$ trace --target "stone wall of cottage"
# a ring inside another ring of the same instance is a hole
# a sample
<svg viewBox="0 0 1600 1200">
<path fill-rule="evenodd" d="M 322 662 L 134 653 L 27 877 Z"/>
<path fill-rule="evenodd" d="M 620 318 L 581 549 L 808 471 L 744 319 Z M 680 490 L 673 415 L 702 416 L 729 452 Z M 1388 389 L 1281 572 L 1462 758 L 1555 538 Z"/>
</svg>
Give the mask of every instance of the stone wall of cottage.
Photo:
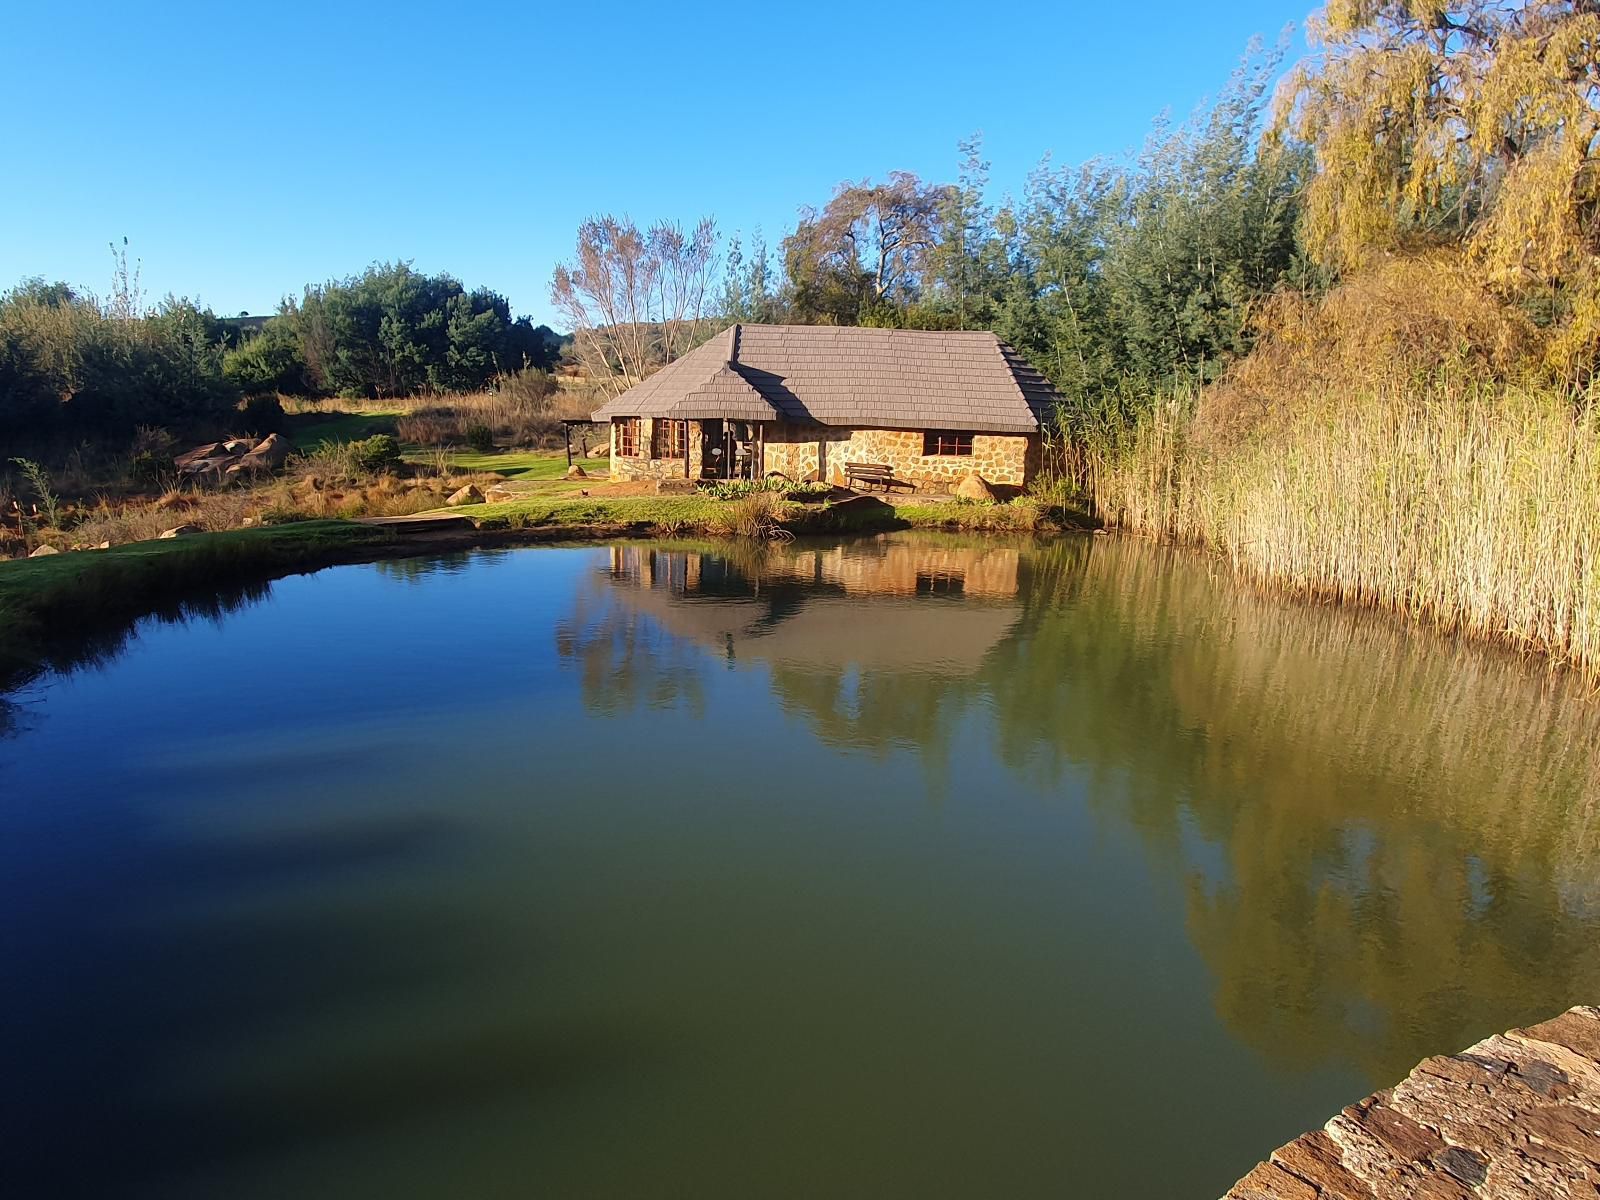
<svg viewBox="0 0 1600 1200">
<path fill-rule="evenodd" d="M 1037 435 L 974 434 L 972 456 L 933 456 L 923 454 L 924 436 L 921 431 L 870 429 L 823 428 L 772 423 L 766 426 L 762 473 L 778 472 L 796 481 L 823 478 L 843 486 L 846 462 L 886 464 L 893 468 L 895 477 L 932 493 L 951 492 L 967 474 L 975 472 L 989 484 L 1003 489 L 1023 487 L 1038 470 L 1041 448 Z M 663 459 L 653 457 L 656 418 L 640 418 L 639 455 L 625 456 L 618 454 L 619 425 L 611 424 L 611 478 L 622 480 L 685 479 L 685 462 L 681 456 Z M 689 457 L 687 479 L 700 479 L 702 471 L 702 430 L 700 421 L 688 422 Z"/>
<path fill-rule="evenodd" d="M 620 426 L 614 421 L 611 426 L 610 474 L 613 480 L 699 479 L 702 468 L 702 439 L 700 421 L 689 421 L 687 434 L 689 457 L 686 477 L 685 462 L 682 455 L 664 459 L 652 457 L 655 447 L 655 428 L 658 418 L 640 418 L 639 454 L 632 456 L 619 455 Z"/>
<path fill-rule="evenodd" d="M 923 454 L 924 436 L 921 431 L 827 428 L 771 424 L 767 431 L 764 468 L 768 472 L 780 472 L 797 481 L 826 477 L 827 481 L 843 485 L 847 461 L 891 465 L 896 478 L 914 484 L 922 491 L 949 492 L 969 473 L 976 473 L 989 484 L 1004 488 L 1019 488 L 1027 483 L 1038 464 L 1038 436 L 999 434 L 974 434 L 972 456 L 932 456 Z"/>
</svg>

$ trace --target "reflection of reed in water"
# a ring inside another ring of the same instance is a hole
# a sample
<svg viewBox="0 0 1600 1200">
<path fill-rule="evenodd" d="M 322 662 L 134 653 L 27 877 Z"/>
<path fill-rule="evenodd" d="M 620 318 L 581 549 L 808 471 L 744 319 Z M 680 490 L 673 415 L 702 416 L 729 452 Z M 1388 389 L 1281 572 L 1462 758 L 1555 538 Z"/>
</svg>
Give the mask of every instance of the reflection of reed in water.
<svg viewBox="0 0 1600 1200">
<path fill-rule="evenodd" d="M 1186 875 L 1190 938 L 1217 977 L 1216 1004 L 1236 1034 L 1285 1066 L 1337 1060 L 1358 1063 L 1375 1083 L 1391 1082 L 1423 1056 L 1600 994 L 1600 763 L 1600 706 L 1585 700 L 1577 684 L 1498 652 L 1466 647 L 1368 614 L 1289 603 L 1240 588 L 1193 556 L 1100 541 L 1089 556 L 1049 549 L 1030 558 L 1025 619 L 991 664 L 1000 739 L 1015 763 L 1026 749 L 1051 746 L 1058 769 L 1089 770 L 1094 801 L 1110 818 L 1133 821 L 1160 865 Z"/>
</svg>

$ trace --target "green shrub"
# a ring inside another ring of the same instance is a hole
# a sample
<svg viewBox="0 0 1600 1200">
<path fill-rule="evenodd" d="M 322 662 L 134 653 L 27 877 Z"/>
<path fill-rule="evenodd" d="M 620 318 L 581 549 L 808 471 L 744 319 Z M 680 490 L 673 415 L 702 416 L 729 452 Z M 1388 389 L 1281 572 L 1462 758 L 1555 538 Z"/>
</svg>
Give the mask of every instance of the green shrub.
<svg viewBox="0 0 1600 1200">
<path fill-rule="evenodd" d="M 759 494 L 771 494 L 793 499 L 815 499 L 831 494 L 831 485 L 819 481 L 795 482 L 781 476 L 770 476 L 761 480 L 727 480 L 701 484 L 702 490 L 713 499 L 728 501 L 738 500 Z"/>
<path fill-rule="evenodd" d="M 135 453 L 130 459 L 127 474 L 128 481 L 136 486 L 149 487 L 158 486 L 164 477 L 173 473 L 173 462 L 170 455 L 164 455 L 152 450 L 143 450 Z"/>
<path fill-rule="evenodd" d="M 349 450 L 354 465 L 360 470 L 375 474 L 395 470 L 401 463 L 400 447 L 395 438 L 387 434 L 378 434 L 369 438 L 350 443 Z"/>
<path fill-rule="evenodd" d="M 472 423 L 467 426 L 464 432 L 465 440 L 469 448 L 476 452 L 483 453 L 492 452 L 495 448 L 494 430 L 488 425 L 481 423 Z"/>
</svg>

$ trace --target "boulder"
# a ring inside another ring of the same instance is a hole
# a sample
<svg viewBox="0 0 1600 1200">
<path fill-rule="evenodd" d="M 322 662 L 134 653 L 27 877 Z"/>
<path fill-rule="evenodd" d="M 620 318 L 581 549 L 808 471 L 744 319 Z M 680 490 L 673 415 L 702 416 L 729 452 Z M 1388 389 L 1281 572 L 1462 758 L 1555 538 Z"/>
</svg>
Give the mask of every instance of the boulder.
<svg viewBox="0 0 1600 1200">
<path fill-rule="evenodd" d="M 610 453 L 609 445 L 602 444 L 591 448 L 587 451 L 586 458 L 593 459 L 608 458 Z"/>
<path fill-rule="evenodd" d="M 41 544 L 32 551 L 28 557 L 35 558 L 60 554 L 62 552 L 55 547 L 47 544 Z"/>
<path fill-rule="evenodd" d="M 158 536 L 162 539 L 169 539 L 194 535 L 205 531 L 197 524 L 188 523 L 164 531 Z"/>
<path fill-rule="evenodd" d="M 451 494 L 446 500 L 446 506 L 458 506 L 470 504 L 482 503 L 485 498 L 483 494 L 476 485 L 469 484 Z"/>
<path fill-rule="evenodd" d="M 216 455 L 193 459 L 178 466 L 178 475 L 183 476 L 192 476 L 213 473 L 220 474 L 227 470 L 236 466 L 241 460 L 224 452 Z"/>
<path fill-rule="evenodd" d="M 955 491 L 955 495 L 959 498 L 977 501 L 991 502 L 995 501 L 995 495 L 987 483 L 977 473 L 970 473 L 961 480 Z"/>
<path fill-rule="evenodd" d="M 256 525 L 256 518 L 249 516 L 247 516 L 241 519 L 241 528 L 248 528 Z"/>
<path fill-rule="evenodd" d="M 233 439 L 223 443 L 223 449 L 230 455 L 242 455 L 254 449 L 257 443 L 251 439 Z"/>
<path fill-rule="evenodd" d="M 268 436 L 242 457 L 240 461 L 260 469 L 276 470 L 282 466 L 287 459 L 291 449 L 289 442 L 279 434 L 275 433 Z"/>
<path fill-rule="evenodd" d="M 111 544 L 109 540 L 104 540 L 92 548 L 99 550 L 106 550 L 111 548 Z"/>
<path fill-rule="evenodd" d="M 173 460 L 176 466 L 181 473 L 193 463 L 227 455 L 224 442 L 214 442 L 199 446 L 184 454 L 178 456 Z"/>
<path fill-rule="evenodd" d="M 587 478 L 587 473 L 581 465 L 574 464 L 565 472 L 565 478 L 570 479 L 574 479 Z"/>
</svg>

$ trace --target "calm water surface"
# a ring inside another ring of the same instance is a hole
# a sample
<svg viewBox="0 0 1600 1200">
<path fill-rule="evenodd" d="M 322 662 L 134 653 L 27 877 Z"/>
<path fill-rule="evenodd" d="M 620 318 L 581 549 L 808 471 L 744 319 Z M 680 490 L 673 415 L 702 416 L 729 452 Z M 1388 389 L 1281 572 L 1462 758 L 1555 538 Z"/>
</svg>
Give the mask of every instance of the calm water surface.
<svg viewBox="0 0 1600 1200">
<path fill-rule="evenodd" d="M 182 622 L 149 621 L 98 665 L 44 678 L 16 697 L 0 747 L 0 1140 L 8 1195 L 211 1197 L 1214 1197 L 1266 1151 L 1431 1054 L 1600 996 L 1600 708 L 1519 663 L 1372 619 L 1253 596 L 1192 558 L 1089 538 L 1041 545 L 896 537 L 748 552 L 647 545 L 523 550 L 322 571 Z"/>
</svg>

